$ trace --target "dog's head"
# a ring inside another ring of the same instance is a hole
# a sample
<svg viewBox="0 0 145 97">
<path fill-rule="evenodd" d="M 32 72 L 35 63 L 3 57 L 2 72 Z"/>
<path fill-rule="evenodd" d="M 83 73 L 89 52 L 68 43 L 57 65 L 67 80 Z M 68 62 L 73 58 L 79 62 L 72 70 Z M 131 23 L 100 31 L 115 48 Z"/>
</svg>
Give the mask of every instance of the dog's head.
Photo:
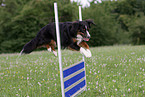
<svg viewBox="0 0 145 97">
<path fill-rule="evenodd" d="M 89 40 L 91 36 L 89 32 L 89 28 L 88 25 L 84 24 L 81 22 L 81 24 L 79 25 L 81 25 L 78 31 L 77 35 L 81 35 L 83 38 L 83 40 L 88 41 L 89 41 Z"/>
<path fill-rule="evenodd" d="M 81 35 L 83 40 L 85 41 L 89 41 L 89 40 L 91 36 L 89 32 L 90 27 L 91 29 L 91 24 L 95 25 L 93 21 L 94 20 L 88 20 L 90 19 L 83 21 L 76 21 L 73 23 L 72 24 L 71 33 L 72 31 L 75 37 L 78 35 Z"/>
</svg>

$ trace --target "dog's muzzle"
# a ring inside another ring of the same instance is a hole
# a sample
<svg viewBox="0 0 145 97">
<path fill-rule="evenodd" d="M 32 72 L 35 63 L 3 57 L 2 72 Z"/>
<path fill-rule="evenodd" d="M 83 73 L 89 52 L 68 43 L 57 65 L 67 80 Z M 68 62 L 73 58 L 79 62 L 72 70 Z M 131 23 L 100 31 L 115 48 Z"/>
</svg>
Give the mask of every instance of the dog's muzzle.
<svg viewBox="0 0 145 97">
<path fill-rule="evenodd" d="M 83 38 L 84 41 L 89 41 L 90 38 Z"/>
<path fill-rule="evenodd" d="M 84 41 L 89 41 L 89 40 L 91 37 L 88 31 L 86 31 L 86 35 L 87 33 L 86 37 L 83 38 Z"/>
</svg>

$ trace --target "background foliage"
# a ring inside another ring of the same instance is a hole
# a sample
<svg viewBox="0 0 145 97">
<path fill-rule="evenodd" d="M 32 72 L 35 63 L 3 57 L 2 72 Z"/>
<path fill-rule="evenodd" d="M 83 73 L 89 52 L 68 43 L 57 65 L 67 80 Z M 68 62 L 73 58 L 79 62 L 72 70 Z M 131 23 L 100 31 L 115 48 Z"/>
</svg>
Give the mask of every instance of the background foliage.
<svg viewBox="0 0 145 97">
<path fill-rule="evenodd" d="M 59 21 L 62 22 L 69 21 L 73 21 L 78 19 L 78 6 L 76 2 L 70 2 L 70 0 L 5 0 L 1 0 L 0 3 L 0 53 L 11 52 L 19 52 L 26 43 L 36 36 L 37 32 L 44 26 L 49 23 L 54 22 L 54 12 L 53 3 L 56 2 L 58 3 L 59 15 Z M 85 8 L 84 7 L 82 11 L 83 15 L 83 19 L 93 19 L 97 26 L 93 26 L 90 31 L 92 37 L 88 44 L 91 46 L 113 45 L 115 44 L 133 44 L 137 45 L 144 44 L 145 42 L 145 0 L 120 0 L 114 1 L 106 0 L 102 0 L 102 3 L 97 3 L 93 0 L 94 1 L 90 2 L 90 7 Z"/>
</svg>

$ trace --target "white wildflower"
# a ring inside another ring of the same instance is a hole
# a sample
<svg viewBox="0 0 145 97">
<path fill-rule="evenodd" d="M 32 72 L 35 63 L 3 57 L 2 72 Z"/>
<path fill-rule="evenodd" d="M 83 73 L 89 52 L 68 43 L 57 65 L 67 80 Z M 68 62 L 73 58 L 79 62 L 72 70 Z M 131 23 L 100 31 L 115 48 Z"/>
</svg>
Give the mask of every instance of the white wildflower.
<svg viewBox="0 0 145 97">
<path fill-rule="evenodd" d="M 41 83 L 39 82 L 38 83 L 41 87 Z"/>
<path fill-rule="evenodd" d="M 106 89 L 105 85 L 104 88 L 105 89 Z"/>
<path fill-rule="evenodd" d="M 95 71 L 94 75 L 98 74 L 96 73 Z"/>
<path fill-rule="evenodd" d="M 98 81 L 97 80 L 96 85 L 98 85 Z"/>
<path fill-rule="evenodd" d="M 116 82 L 116 80 L 111 80 L 114 82 Z"/>
</svg>

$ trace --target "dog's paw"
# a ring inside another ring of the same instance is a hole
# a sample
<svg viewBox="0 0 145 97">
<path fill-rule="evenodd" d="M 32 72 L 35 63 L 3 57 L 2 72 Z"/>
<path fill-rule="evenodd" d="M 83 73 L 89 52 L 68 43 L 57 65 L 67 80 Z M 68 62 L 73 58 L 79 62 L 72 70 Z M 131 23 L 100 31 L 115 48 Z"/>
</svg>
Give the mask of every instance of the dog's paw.
<svg viewBox="0 0 145 97">
<path fill-rule="evenodd" d="M 80 49 L 80 53 L 84 55 L 89 58 L 92 57 L 91 51 L 89 49 L 85 50 L 85 49 L 81 47 Z"/>
<path fill-rule="evenodd" d="M 57 52 L 55 51 L 53 51 L 53 53 L 56 57 L 57 56 Z"/>
<path fill-rule="evenodd" d="M 87 53 L 88 57 L 92 57 L 91 51 L 89 49 L 85 50 L 89 53 L 88 54 Z"/>
</svg>

